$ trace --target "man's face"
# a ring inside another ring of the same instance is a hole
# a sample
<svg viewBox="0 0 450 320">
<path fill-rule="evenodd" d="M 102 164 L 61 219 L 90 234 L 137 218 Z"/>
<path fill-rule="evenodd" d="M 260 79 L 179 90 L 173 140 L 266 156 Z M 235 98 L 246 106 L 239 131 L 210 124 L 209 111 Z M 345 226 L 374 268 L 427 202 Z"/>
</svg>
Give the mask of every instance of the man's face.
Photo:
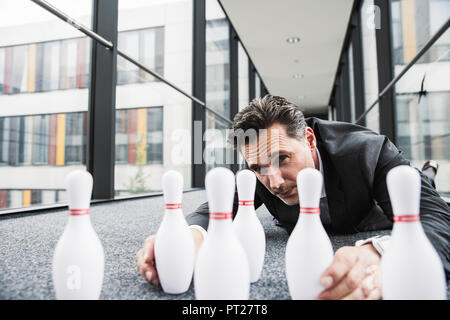
<svg viewBox="0 0 450 320">
<path fill-rule="evenodd" d="M 247 162 L 250 169 L 255 172 L 256 176 L 266 187 L 270 192 L 278 197 L 284 202 L 289 205 L 294 205 L 299 203 L 299 199 L 296 179 L 299 172 L 306 167 L 315 168 L 315 163 L 317 163 L 317 155 L 315 149 L 316 140 L 313 132 L 311 128 L 306 128 L 304 138 L 298 139 L 287 136 L 285 125 L 276 123 L 267 129 L 267 134 L 259 134 L 258 139 L 243 146 L 241 150 Z"/>
</svg>

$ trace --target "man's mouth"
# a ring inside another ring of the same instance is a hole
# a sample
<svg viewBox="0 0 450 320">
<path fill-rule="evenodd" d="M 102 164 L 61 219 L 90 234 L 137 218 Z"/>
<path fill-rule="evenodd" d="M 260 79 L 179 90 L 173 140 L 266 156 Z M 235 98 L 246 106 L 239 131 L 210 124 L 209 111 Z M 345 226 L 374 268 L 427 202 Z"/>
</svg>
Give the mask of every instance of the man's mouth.
<svg viewBox="0 0 450 320">
<path fill-rule="evenodd" d="M 276 195 L 283 198 L 287 198 L 293 195 L 295 187 L 296 186 L 289 188 L 284 192 L 276 193 Z"/>
</svg>

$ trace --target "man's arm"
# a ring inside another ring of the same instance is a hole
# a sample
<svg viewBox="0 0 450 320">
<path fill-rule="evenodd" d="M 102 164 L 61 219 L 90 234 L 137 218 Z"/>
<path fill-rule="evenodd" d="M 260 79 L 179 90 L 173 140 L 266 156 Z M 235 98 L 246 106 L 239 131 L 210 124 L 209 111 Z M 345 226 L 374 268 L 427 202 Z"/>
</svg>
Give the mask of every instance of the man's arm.
<svg viewBox="0 0 450 320">
<path fill-rule="evenodd" d="M 342 247 L 336 253 L 332 264 L 324 273 L 321 280 L 326 289 L 320 294 L 319 299 L 381 299 L 379 264 L 381 260 L 379 255 L 380 251 L 369 243 L 364 245 L 355 247 Z M 449 277 L 449 256 L 448 248 L 449 244 L 450 220 L 449 208 L 426 178 L 421 174 L 422 182 L 420 215 L 421 213 L 421 222 L 425 232 L 440 256 L 444 266 L 447 277 Z M 385 137 L 377 151 L 376 143 L 370 144 L 370 150 L 360 153 L 366 155 L 367 159 L 361 159 L 361 163 L 366 163 L 368 181 L 372 187 L 373 197 L 389 219 L 393 221 L 393 215 L 386 183 L 386 176 L 390 169 L 399 165 L 409 165 L 409 163 L 389 140 Z M 376 158 L 378 160 L 375 169 L 371 165 Z"/>
<path fill-rule="evenodd" d="M 201 227 L 205 230 L 207 230 L 209 221 L 209 213 L 208 202 L 204 202 L 206 203 L 201 204 L 195 211 L 186 216 L 186 220 L 189 226 L 190 225 L 196 225 Z"/>
<path fill-rule="evenodd" d="M 198 207 L 195 211 L 187 215 L 186 218 L 188 225 L 193 226 L 199 226 L 206 230 L 207 230 L 209 222 L 209 211 L 208 202 L 205 202 Z M 236 215 L 238 210 L 238 206 L 239 200 L 237 190 L 234 195 L 233 210 L 233 220 Z M 262 204 L 262 202 L 257 194 L 255 194 L 254 203 L 255 209 L 259 208 Z"/>
<path fill-rule="evenodd" d="M 450 279 L 450 259 L 449 255 L 450 237 L 450 212 L 447 203 L 442 199 L 426 177 L 420 171 L 421 180 L 420 220 L 425 233 L 440 257 L 444 267 L 447 279 Z M 391 220 L 393 219 L 393 213 L 387 188 L 386 181 L 386 174 L 394 167 L 400 165 L 409 165 L 409 163 L 395 146 L 390 141 L 386 139 L 379 156 L 379 160 L 375 171 L 373 189 L 374 197 L 377 201 L 379 206 L 383 209 L 385 215 Z"/>
</svg>

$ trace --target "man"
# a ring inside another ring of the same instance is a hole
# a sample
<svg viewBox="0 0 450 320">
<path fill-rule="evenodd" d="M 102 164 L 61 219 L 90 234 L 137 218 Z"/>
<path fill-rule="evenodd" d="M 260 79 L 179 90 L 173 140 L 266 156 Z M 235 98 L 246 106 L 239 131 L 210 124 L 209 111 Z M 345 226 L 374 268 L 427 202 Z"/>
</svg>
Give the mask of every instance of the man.
<svg viewBox="0 0 450 320">
<path fill-rule="evenodd" d="M 328 232 L 341 234 L 392 228 L 393 214 L 386 185 L 386 175 L 394 166 L 410 164 L 388 139 L 363 127 L 347 123 L 326 121 L 313 118 L 305 120 L 301 111 L 293 104 L 281 97 L 268 95 L 263 98 L 254 100 L 235 116 L 232 126 L 233 132 L 230 136 L 235 146 L 245 158 L 248 168 L 254 171 L 258 179 L 255 195 L 255 208 L 264 204 L 279 224 L 290 233 L 298 220 L 299 202 L 296 180 L 297 173 L 304 168 L 309 167 L 319 169 L 325 178 L 320 205 L 322 223 Z M 354 246 L 343 247 L 336 251 L 333 261 L 320 280 L 326 289 L 319 295 L 318 299 L 381 299 L 379 267 L 383 251 L 389 240 L 389 235 L 381 238 L 373 238 L 360 241 Z M 428 177 L 421 173 L 421 222 L 425 232 L 437 251 L 442 261 L 448 278 L 450 270 L 449 256 L 450 228 L 450 214 L 448 206 L 431 185 Z M 142 275 L 154 284 L 159 284 L 153 258 L 154 236 L 150 236 L 137 254 L 137 266 Z M 187 217 L 198 249 L 206 235 L 208 223 L 208 206 L 206 202 Z M 248 139 L 234 139 L 237 132 L 261 132 L 266 129 L 265 134 L 249 135 Z M 233 215 L 237 213 L 238 199 L 235 195 Z"/>
</svg>

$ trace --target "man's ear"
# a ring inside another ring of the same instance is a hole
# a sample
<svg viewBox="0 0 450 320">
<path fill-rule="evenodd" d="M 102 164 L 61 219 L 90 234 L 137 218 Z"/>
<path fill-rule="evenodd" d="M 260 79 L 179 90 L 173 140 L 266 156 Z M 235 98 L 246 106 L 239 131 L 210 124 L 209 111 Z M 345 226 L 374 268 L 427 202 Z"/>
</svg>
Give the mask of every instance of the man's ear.
<svg viewBox="0 0 450 320">
<path fill-rule="evenodd" d="M 304 133 L 305 139 L 308 145 L 311 150 L 314 150 L 316 146 L 316 139 L 314 133 L 314 132 L 311 127 L 306 127 Z"/>
</svg>

